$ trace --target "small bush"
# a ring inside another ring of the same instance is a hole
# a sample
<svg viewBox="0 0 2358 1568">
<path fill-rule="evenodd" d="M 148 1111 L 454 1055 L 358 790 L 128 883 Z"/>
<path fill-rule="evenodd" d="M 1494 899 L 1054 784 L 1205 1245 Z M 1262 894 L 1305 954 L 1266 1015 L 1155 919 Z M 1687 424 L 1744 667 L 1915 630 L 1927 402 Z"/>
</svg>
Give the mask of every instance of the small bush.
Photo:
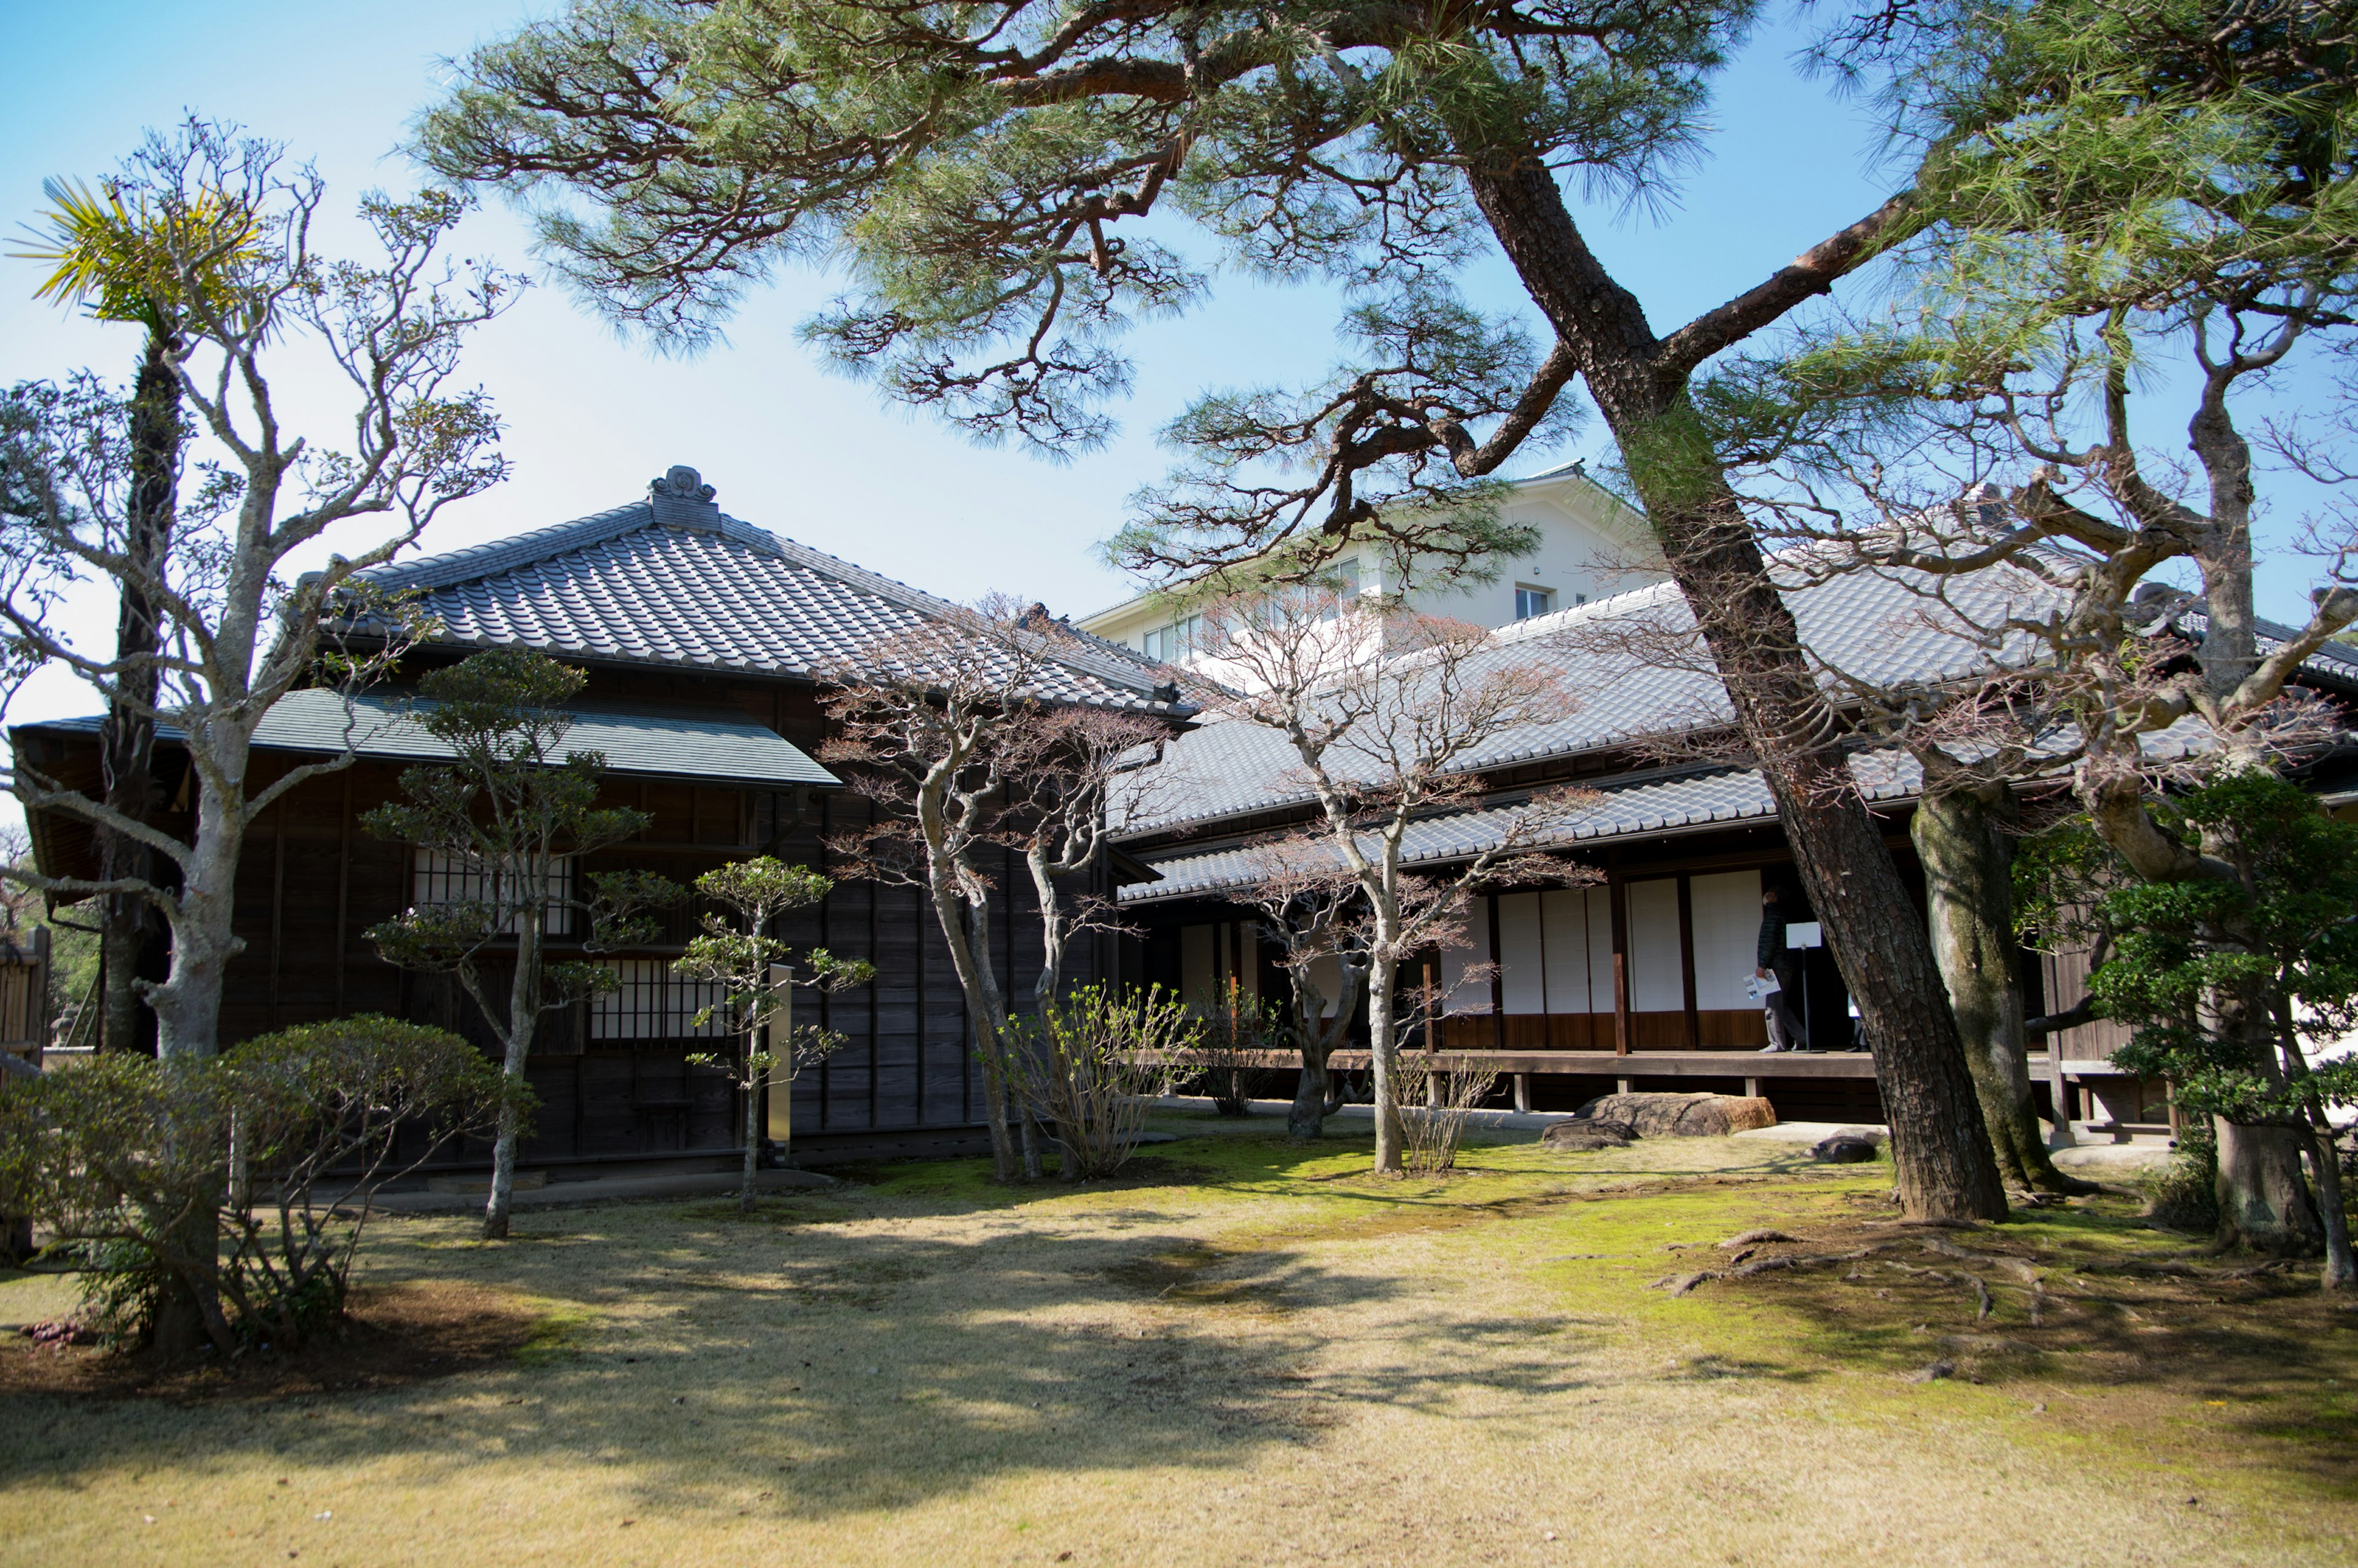
<svg viewBox="0 0 2358 1568">
<path fill-rule="evenodd" d="M 459 1036 L 388 1019 L 366 1016 L 285 1031 L 248 1042 L 218 1059 L 164 1061 L 124 1054 L 106 1054 L 75 1068 L 0 1085 L 0 1211 L 27 1215 L 55 1237 L 42 1260 L 83 1273 L 89 1325 L 121 1346 L 144 1340 L 167 1298 L 192 1302 L 216 1347 L 229 1354 L 254 1341 L 293 1344 L 341 1317 L 351 1263 L 377 1189 L 425 1162 L 453 1139 L 494 1126 L 501 1108 L 523 1095 Z"/>
<path fill-rule="evenodd" d="M 1397 1075 L 1403 1130 L 1402 1163 L 1408 1174 L 1433 1176 L 1454 1167 L 1462 1135 L 1473 1111 L 1488 1097 L 1498 1080 L 1497 1072 L 1467 1065 L 1459 1058 L 1444 1061 L 1425 1053 L 1402 1052 Z"/>
<path fill-rule="evenodd" d="M 1027 1112 L 1050 1126 L 1064 1150 L 1064 1176 L 1072 1182 L 1113 1173 L 1130 1157 L 1153 1099 L 1171 1091 L 1182 1052 L 1194 1047 L 1200 1026 L 1188 1010 L 1159 988 L 1117 993 L 1095 984 L 1076 989 L 1046 1007 L 1038 1019 L 1019 1021 L 1011 1030 L 1000 1069 Z"/>
<path fill-rule="evenodd" d="M 2178 1138 L 2173 1157 L 2155 1184 L 2146 1217 L 2167 1229 L 2205 1235 L 2216 1230 L 2220 1218 L 2216 1187 L 2218 1170 L 2215 1135 L 2206 1118 L 2188 1122 Z"/>
<path fill-rule="evenodd" d="M 1249 1115 L 1251 1100 L 1266 1072 L 1258 1060 L 1262 1053 L 1287 1047 L 1287 1033 L 1280 1010 L 1268 1000 L 1246 994 L 1232 985 L 1228 995 L 1214 1000 L 1198 1000 L 1194 1010 L 1202 1025 L 1189 1054 L 1218 1115 L 1238 1119 Z"/>
</svg>

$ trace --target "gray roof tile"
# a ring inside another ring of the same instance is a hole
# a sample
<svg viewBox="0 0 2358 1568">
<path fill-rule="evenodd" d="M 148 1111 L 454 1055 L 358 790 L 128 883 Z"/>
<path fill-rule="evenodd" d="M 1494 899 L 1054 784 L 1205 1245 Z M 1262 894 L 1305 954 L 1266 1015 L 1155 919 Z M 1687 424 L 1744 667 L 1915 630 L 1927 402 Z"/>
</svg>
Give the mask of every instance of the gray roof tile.
<svg viewBox="0 0 2358 1568">
<path fill-rule="evenodd" d="M 419 589 L 424 609 L 444 622 L 439 641 L 460 645 L 534 647 L 557 656 L 803 677 L 876 640 L 926 620 L 956 619 L 968 613 L 960 607 L 719 513 L 717 507 L 676 502 L 662 508 L 644 501 L 493 543 L 369 571 L 364 579 L 385 588 Z M 1041 695 L 1052 699 L 1179 714 L 1185 708 L 1156 699 L 1160 672 L 1095 639 L 1077 639 L 1056 660 L 1057 677 Z"/>
</svg>

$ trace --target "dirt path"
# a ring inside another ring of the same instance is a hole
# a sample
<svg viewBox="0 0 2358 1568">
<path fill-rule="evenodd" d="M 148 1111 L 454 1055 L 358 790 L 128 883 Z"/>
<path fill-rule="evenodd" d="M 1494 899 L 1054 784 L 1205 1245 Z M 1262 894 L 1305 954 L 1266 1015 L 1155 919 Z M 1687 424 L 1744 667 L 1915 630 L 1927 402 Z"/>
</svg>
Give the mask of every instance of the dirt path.
<svg viewBox="0 0 2358 1568">
<path fill-rule="evenodd" d="M 495 1292 L 539 1316 L 518 1357 L 371 1389 L 262 1397 L 185 1388 L 178 1400 L 6 1395 L 0 1430 L 0 1558 L 9 1562 L 662 1563 L 2345 1563 L 2358 1522 L 2358 1328 L 2274 1276 L 2223 1281 L 2166 1260 L 2187 1244 L 2129 1226 L 2125 1204 L 2078 1208 L 1959 1241 L 1963 1250 L 2059 1259 L 2039 1326 L 2000 1270 L 1986 1319 L 1964 1278 L 1992 1273 L 1909 1243 L 1857 1263 L 1650 1290 L 1660 1279 L 1731 1265 L 1714 1242 L 1765 1226 L 1804 1238 L 1755 1256 L 1877 1238 L 1887 1167 L 1807 1168 L 1780 1148 L 1704 1140 L 1565 1159 L 1521 1143 L 1473 1151 L 1468 1173 L 1422 1186 L 1370 1183 L 1361 1145 L 1339 1139 L 1309 1153 L 1251 1134 L 1158 1145 L 1123 1185 L 1003 1195 L 972 1164 L 893 1167 L 832 1195 L 774 1199 L 749 1224 L 724 1203 L 656 1204 L 531 1215 L 505 1247 L 475 1245 L 455 1219 L 388 1223 L 365 1260 L 370 1285 Z M 1956 1375 L 1908 1381 L 1938 1358 Z"/>
</svg>

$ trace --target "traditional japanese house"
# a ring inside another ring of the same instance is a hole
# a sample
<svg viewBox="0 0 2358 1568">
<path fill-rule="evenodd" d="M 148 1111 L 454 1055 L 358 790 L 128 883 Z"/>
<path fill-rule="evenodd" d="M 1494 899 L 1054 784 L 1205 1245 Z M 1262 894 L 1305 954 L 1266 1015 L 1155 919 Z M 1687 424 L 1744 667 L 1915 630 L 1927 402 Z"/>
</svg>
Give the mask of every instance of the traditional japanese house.
<svg viewBox="0 0 2358 1568">
<path fill-rule="evenodd" d="M 1411 967 L 1404 982 L 1438 999 L 1433 1022 L 1408 1043 L 1475 1058 L 1505 1076 L 1519 1107 L 1565 1110 L 1617 1087 L 1766 1094 L 1785 1119 L 1881 1119 L 1873 1063 L 1857 1035 L 1839 972 L 1823 946 L 1803 947 L 1803 1011 L 1815 1050 L 1771 1054 L 1761 1002 L 1749 994 L 1767 883 L 1785 892 L 1779 918 L 1799 942 L 1815 940 L 1768 790 L 1757 771 L 1727 762 L 1728 699 L 1690 633 L 1693 619 L 1676 588 L 1660 581 L 1621 595 L 1499 624 L 1485 658 L 1552 664 L 1578 702 L 1552 721 L 1492 734 L 1467 761 L 1485 799 L 1414 822 L 1405 845 L 1412 869 L 1444 872 L 1495 845 L 1513 806 L 1538 787 L 1574 784 L 1595 791 L 1594 805 L 1562 820 L 1541 845 L 1602 873 L 1594 885 L 1498 890 L 1477 897 L 1461 940 Z M 1286 982 L 1236 896 L 1255 874 L 1254 849 L 1311 819 L 1314 808 L 1288 741 L 1278 732 L 1214 713 L 1164 748 L 1146 815 L 1120 840 L 1156 877 L 1122 887 L 1123 907 L 1145 931 L 1140 971 L 1190 996 L 1282 991 Z M 1980 649 L 1940 626 L 1920 595 L 1891 577 L 1861 573 L 1786 589 L 1806 644 L 1823 664 L 1870 683 L 1934 683 L 1974 670 Z M 2041 1093 L 2058 1085 L 2068 1113 L 2082 1128 L 2125 1135 L 2169 1126 L 2168 1086 L 2126 1076 L 2109 1058 L 2126 1033 L 2102 1021 L 2059 1031 L 2033 1061 Z M 1920 774 L 1904 756 L 1864 752 L 1853 768 L 1920 908 L 1923 882 L 1907 834 Z M 2062 1011 L 2085 995 L 2086 955 L 2022 954 L 2030 1011 Z M 1991 571 L 1943 590 L 1989 625 L 2014 598 L 2044 593 L 2035 579 Z M 2299 681 L 2346 704 L 2358 697 L 2358 649 L 2331 643 L 2307 663 Z M 2149 601 L 2149 627 L 2200 640 L 2202 617 L 2182 596 Z M 2305 779 L 2343 810 L 2354 759 L 2339 752 L 2305 769 Z M 2157 761 L 2203 742 L 2191 721 L 2151 739 Z M 1336 1056 L 1339 1067 L 1365 1066 L 1365 1051 Z"/>
<path fill-rule="evenodd" d="M 404 663 L 406 675 L 492 645 L 537 649 L 589 672 L 568 745 L 605 754 L 609 800 L 649 814 L 645 833 L 566 872 L 644 867 L 684 881 L 722 861 L 767 853 L 826 871 L 829 834 L 864 820 L 874 806 L 816 759 L 828 733 L 813 672 L 921 619 L 956 617 L 957 606 L 725 514 L 694 470 L 677 467 L 631 504 L 492 544 L 377 570 L 373 581 L 415 593 L 441 629 Z M 235 960 L 222 1022 L 225 1043 L 305 1021 L 376 1011 L 490 1039 L 474 1006 L 448 977 L 398 969 L 377 957 L 365 931 L 411 904 L 462 895 L 470 871 L 365 832 L 361 815 L 396 793 L 402 769 L 441 754 L 393 688 L 362 699 L 353 764 L 300 784 L 272 807 L 249 836 L 241 870 Z M 794 1085 L 790 1119 L 797 1157 L 813 1160 L 982 1145 L 982 1110 L 964 1004 L 932 914 L 911 889 L 843 881 L 825 901 L 789 918 L 782 936 L 875 964 L 873 984 L 796 1003 L 849 1044 Z M 735 1158 L 741 1125 L 726 1075 L 687 1064 L 688 1054 L 728 1048 L 692 1021 L 710 997 L 668 972 L 692 925 L 683 908 L 655 943 L 599 957 L 615 970 L 618 989 L 546 1018 L 529 1073 L 542 1107 L 524 1161 L 536 1170 L 647 1162 L 711 1163 Z M 1057 665 L 1047 699 L 1185 718 L 1175 694 L 1143 660 L 1082 635 Z M 347 730 L 342 700 L 313 690 L 290 694 L 256 732 L 256 788 L 300 762 L 339 754 Z M 10 732 L 20 763 L 96 792 L 96 719 L 26 724 Z M 994 959 L 1011 994 L 1030 987 L 1040 959 L 1027 878 L 1012 861 L 999 879 Z M 88 830 L 55 813 L 34 813 L 30 822 L 40 867 L 50 874 L 88 875 L 93 868 Z M 159 826 L 189 833 L 185 757 L 159 737 Z M 1078 979 L 1102 972 L 1109 945 L 1082 943 L 1070 966 Z M 552 956 L 582 938 L 564 915 L 551 915 Z M 785 1130 L 784 1106 L 770 1106 L 770 1127 Z M 149 958 L 157 975 L 166 960 L 160 935 Z"/>
</svg>

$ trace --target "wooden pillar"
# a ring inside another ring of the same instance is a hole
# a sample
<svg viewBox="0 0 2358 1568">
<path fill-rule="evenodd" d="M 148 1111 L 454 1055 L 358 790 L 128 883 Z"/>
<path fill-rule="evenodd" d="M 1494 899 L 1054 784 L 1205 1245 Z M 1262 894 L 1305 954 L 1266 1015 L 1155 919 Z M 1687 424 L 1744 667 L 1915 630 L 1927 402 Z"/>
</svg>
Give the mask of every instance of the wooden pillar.
<svg viewBox="0 0 2358 1568">
<path fill-rule="evenodd" d="M 929 1044 L 925 916 L 925 900 L 923 889 L 912 889 L 912 923 L 914 940 L 915 1048 L 915 1122 L 922 1127 L 926 1121 L 926 1056 Z"/>
<path fill-rule="evenodd" d="M 829 1127 L 831 1113 L 831 1079 L 829 1056 L 821 1056 L 818 1065 L 818 1128 L 823 1130 Z M 818 840 L 818 871 L 824 875 L 827 870 L 828 855 L 827 845 L 831 833 L 831 813 L 833 795 L 831 792 L 820 795 L 820 819 Z M 831 925 L 832 892 L 821 898 L 818 910 L 819 946 L 832 952 Z M 832 1000 L 827 988 L 819 987 L 817 992 L 821 1029 L 832 1029 Z"/>
<path fill-rule="evenodd" d="M 288 797 L 282 795 L 272 810 L 274 850 L 267 1025 L 273 1032 L 280 1027 L 280 983 L 283 946 L 283 925 L 286 855 L 286 816 Z"/>
<path fill-rule="evenodd" d="M 882 975 L 881 968 L 873 968 L 868 990 L 868 1124 L 871 1129 L 882 1125 L 880 1098 L 881 996 Z M 882 884 L 873 882 L 870 885 L 866 957 L 873 967 L 880 953 L 880 913 Z M 871 824 L 879 814 L 879 807 L 871 801 L 869 814 Z"/>
<path fill-rule="evenodd" d="M 1758 1098 L 1760 1091 L 1759 1087 L 1760 1081 L 1757 1076 L 1747 1076 L 1745 1080 L 1745 1094 L 1747 1098 Z"/>
<path fill-rule="evenodd" d="M 1527 1113 L 1531 1110 L 1531 1075 L 1526 1072 L 1516 1072 L 1512 1076 L 1514 1108 L 1517 1112 Z"/>
<path fill-rule="evenodd" d="M 1623 1094 L 1630 1094 L 1632 1080 L 1628 1077 L 1624 1076 L 1617 1078 L 1617 1092 Z"/>
<path fill-rule="evenodd" d="M 1494 1049 L 1504 1050 L 1506 1045 L 1503 1031 L 1503 967 L 1499 960 L 1500 940 L 1500 924 L 1498 895 L 1486 893 L 1483 897 L 1487 925 L 1491 974 L 1490 978 L 1491 1012 L 1493 1022 Z"/>
<path fill-rule="evenodd" d="M 1628 924 L 1626 907 L 1626 884 L 1617 871 L 1607 870 L 1607 887 L 1610 915 L 1615 1029 L 1615 1049 L 1617 1055 L 1627 1055 L 1630 1049 L 1631 1026 L 1628 969 Z"/>
<path fill-rule="evenodd" d="M 352 834 L 354 816 L 352 767 L 344 769 L 340 834 L 337 894 L 337 925 L 334 946 L 336 972 L 334 985 L 335 1014 L 341 1018 L 347 1011 L 346 981 L 349 916 L 349 901 L 352 859 Z"/>
<path fill-rule="evenodd" d="M 1691 879 L 1688 873 L 1682 872 L 1676 877 L 1677 906 L 1684 1014 L 1685 1043 L 1690 1051 L 1701 1048 L 1693 935 Z"/>
</svg>

